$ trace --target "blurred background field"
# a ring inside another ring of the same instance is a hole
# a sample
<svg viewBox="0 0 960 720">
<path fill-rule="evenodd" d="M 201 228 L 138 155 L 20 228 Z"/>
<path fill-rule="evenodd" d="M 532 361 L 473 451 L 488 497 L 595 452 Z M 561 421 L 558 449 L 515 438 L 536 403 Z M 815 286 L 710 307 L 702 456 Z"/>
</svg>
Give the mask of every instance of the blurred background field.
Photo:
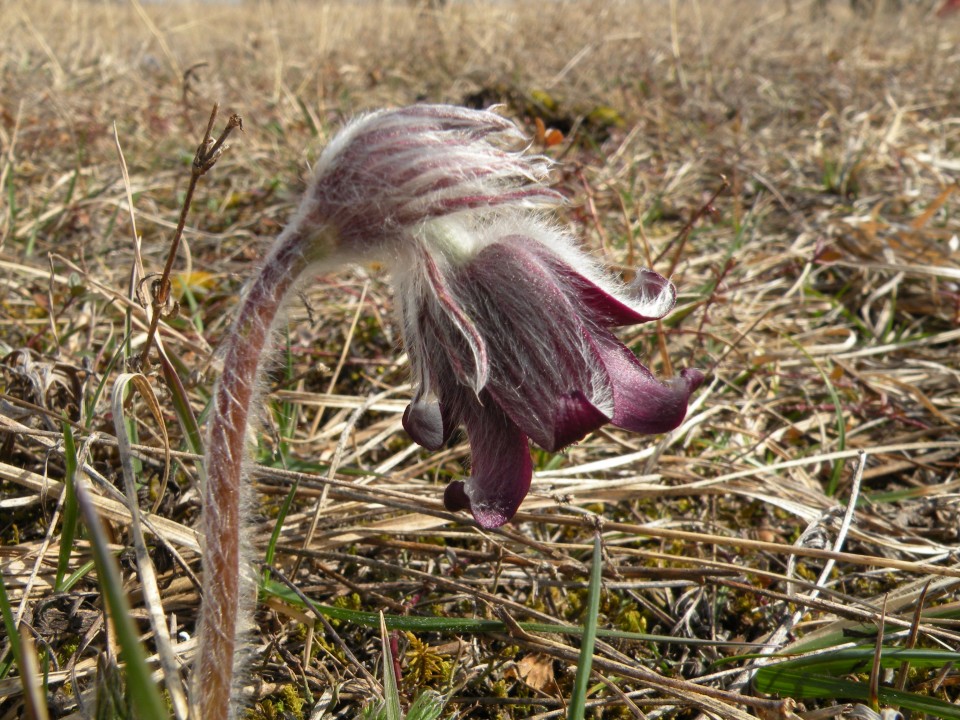
<svg viewBox="0 0 960 720">
<path fill-rule="evenodd" d="M 589 717 L 849 717 L 850 705 L 945 718 L 958 698 L 960 501 L 960 217 L 960 17 L 935 18 L 933 2 L 853 9 L 845 2 L 614 2 L 251 2 L 239 4 L 3 0 L 0 7 L 0 563 L 11 613 L 35 640 L 51 717 L 66 717 L 110 694 L 114 658 L 84 529 L 71 543 L 58 485 L 71 473 L 91 479 L 147 649 L 152 643 L 125 508 L 109 498 L 108 487 L 123 488 L 110 392 L 122 371 L 142 371 L 156 399 L 155 413 L 142 391 L 124 405 L 145 515 L 156 520 L 147 540 L 161 588 L 159 602 L 187 662 L 200 598 L 188 568 L 197 573 L 198 458 L 176 415 L 184 397 L 200 422 L 218 371 L 216 350 L 244 284 L 295 206 L 312 162 L 343 121 L 364 110 L 423 101 L 497 107 L 527 131 L 533 148 L 556 159 L 555 184 L 570 199 L 561 216 L 588 248 L 626 278 L 641 264 L 673 277 L 681 295 L 674 315 L 622 337 L 661 376 L 697 366 L 709 374 L 682 427 L 667 437 L 645 438 L 604 429 L 559 456 L 535 450 L 535 486 L 514 523 L 491 533 L 442 508 L 443 485 L 468 471 L 465 441 L 431 454 L 412 444 L 399 423 L 410 390 L 383 267 L 361 267 L 314 279 L 289 308 L 256 437 L 255 558 L 268 561 L 309 598 L 337 610 L 321 621 L 290 594 L 263 592 L 251 645 L 250 712 L 257 718 L 352 717 L 382 692 L 381 641 L 368 613 L 388 613 L 403 701 L 428 688 L 444 695 L 444 717 L 543 718 L 566 715 L 579 639 L 543 627 L 583 625 L 594 531 L 604 541 L 601 630 L 587 706 Z M 190 176 L 190 166 L 214 102 L 244 123 L 194 196 L 174 274 L 175 300 L 158 331 L 182 388 L 159 368 L 134 363 L 145 340 L 149 284 L 163 268 Z M 0 718 L 29 717 L 8 637 L 0 642 Z M 769 665 L 765 655 L 833 647 L 832 664 Z M 138 253 L 148 280 L 130 284 Z M 457 618 L 491 621 L 464 629 Z"/>
</svg>

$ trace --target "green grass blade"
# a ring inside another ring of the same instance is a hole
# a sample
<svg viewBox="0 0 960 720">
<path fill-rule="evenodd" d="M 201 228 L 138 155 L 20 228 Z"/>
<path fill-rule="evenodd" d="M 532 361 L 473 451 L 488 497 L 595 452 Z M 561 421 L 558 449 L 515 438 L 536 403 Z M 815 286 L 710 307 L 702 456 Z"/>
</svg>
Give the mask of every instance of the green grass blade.
<svg viewBox="0 0 960 720">
<path fill-rule="evenodd" d="M 75 485 L 78 462 L 76 446 L 71 426 L 65 420 L 62 425 L 64 444 L 65 475 L 64 482 L 64 499 L 62 517 L 61 534 L 57 568 L 54 585 L 55 592 L 62 592 L 65 588 L 64 582 L 69 566 L 69 561 L 73 550 L 78 518 L 78 511 L 75 493 Z"/>
<path fill-rule="evenodd" d="M 829 375 L 803 346 L 792 337 L 785 338 L 794 345 L 807 359 L 811 363 L 822 379 L 833 404 L 836 418 L 837 436 L 837 450 L 842 451 L 846 449 L 846 424 L 840 398 Z M 833 466 L 826 491 L 827 496 L 833 497 L 837 491 L 845 462 L 837 460 Z"/>
<path fill-rule="evenodd" d="M 797 655 L 835 647 L 849 643 L 851 637 L 867 637 L 877 632 L 877 625 L 873 623 L 862 623 L 834 622 L 829 627 L 817 631 L 804 638 L 793 643 L 789 647 L 789 653 Z M 946 605 L 925 608 L 920 617 L 924 621 L 960 620 L 960 603 L 950 603 Z M 891 633 L 903 629 L 898 626 L 884 625 L 883 633 Z"/>
<path fill-rule="evenodd" d="M 2 574 L 0 572 L 0 614 L 2 618 L 7 637 L 10 643 L 10 652 L 12 653 L 14 662 L 20 667 L 21 657 L 21 649 L 15 620 Z"/>
<path fill-rule="evenodd" d="M 380 613 L 380 625 L 383 654 L 383 680 L 384 696 L 386 720 L 404 720 L 400 704 L 399 692 L 394 671 L 394 661 L 392 652 L 390 647 L 389 636 L 383 614 Z"/>
<path fill-rule="evenodd" d="M 90 428 L 97 413 L 100 398 L 106 388 L 108 382 L 112 376 L 113 370 L 124 355 L 129 343 L 129 335 L 121 340 L 115 352 L 111 355 L 106 367 L 100 374 L 100 378 L 96 385 L 90 398 L 85 404 L 86 408 L 84 419 L 84 428 Z"/>
<path fill-rule="evenodd" d="M 128 697 L 135 699 L 141 720 L 169 720 L 166 707 L 151 674 L 124 590 L 119 568 L 109 550 L 107 537 L 95 508 L 82 483 L 77 483 L 75 488 L 78 505 L 89 535 L 101 591 L 120 646 L 125 664 Z"/>
<path fill-rule="evenodd" d="M 796 668 L 806 672 L 828 676 L 836 676 L 849 674 L 868 673 L 874 658 L 875 650 L 871 647 L 857 647 L 838 650 L 770 665 L 757 672 L 762 672 L 776 668 Z M 899 667 L 901 663 L 908 662 L 916 669 L 938 669 L 950 664 L 960 664 L 960 653 L 933 648 L 925 649 L 912 649 L 887 647 L 882 649 L 880 659 L 881 666 L 888 669 Z"/>
<path fill-rule="evenodd" d="M 95 564 L 92 560 L 82 564 L 79 568 L 64 579 L 61 591 L 68 592 L 87 575 L 95 568 Z"/>
<path fill-rule="evenodd" d="M 787 663 L 762 667 L 754 677 L 754 688 L 760 692 L 798 699 L 817 699 L 869 701 L 869 684 L 862 682 L 856 682 L 836 677 L 814 673 L 808 669 Z M 880 686 L 878 696 L 881 705 L 894 705 L 943 720 L 960 720 L 960 706 L 930 697 Z"/>
<path fill-rule="evenodd" d="M 267 548 L 265 556 L 265 562 L 264 579 L 270 578 L 270 566 L 272 566 L 276 550 L 276 546 L 279 541 L 281 533 L 285 520 L 288 515 L 299 487 L 299 478 L 292 485 L 280 508 Z"/>
<path fill-rule="evenodd" d="M 134 455 L 126 429 L 134 422 L 134 418 L 125 416 L 124 399 L 132 392 L 137 392 L 144 401 L 157 424 L 164 451 L 164 468 L 154 507 L 161 500 L 167 486 L 170 464 L 169 443 L 160 404 L 147 377 L 139 373 L 123 373 L 116 379 L 111 395 L 111 406 L 123 478 L 124 492 L 131 512 L 130 529 L 143 596 L 153 632 L 155 645 L 162 669 L 166 686 L 177 718 L 187 718 L 189 711 L 187 699 L 179 680 L 179 670 L 162 606 L 156 573 L 145 538 L 138 506 L 137 475 L 133 461 Z"/>
<path fill-rule="evenodd" d="M 23 691 L 25 717 L 35 720 L 49 720 L 49 712 L 46 700 L 48 689 L 47 681 L 48 677 L 46 672 L 41 675 L 36 647 L 33 641 L 33 630 L 26 625 L 22 623 L 20 629 L 21 658 L 23 663 L 20 667 L 20 680 Z"/>
<path fill-rule="evenodd" d="M 200 456 L 204 454 L 203 436 L 196 418 L 191 408 L 187 394 L 174 365 L 162 345 L 158 344 L 158 352 L 165 382 L 171 394 L 173 408 L 178 420 L 190 451 Z M 203 473 L 202 463 L 197 463 L 198 472 Z"/>
<path fill-rule="evenodd" d="M 592 665 L 593 654 L 597 633 L 597 625 L 602 589 L 601 585 L 602 571 L 602 545 L 601 536 L 598 531 L 595 535 L 589 586 L 587 609 L 584 621 L 579 660 L 568 715 L 569 720 L 583 720 Z"/>
<path fill-rule="evenodd" d="M 444 617 L 384 614 L 387 629 L 415 632 L 482 633 L 504 633 L 510 630 L 502 621 L 459 617 Z M 263 581 L 260 591 L 296 606 L 304 608 L 309 607 L 312 611 L 331 619 L 352 623 L 364 627 L 375 629 L 379 627 L 379 614 L 320 604 L 302 597 L 285 585 L 273 579 Z M 730 646 L 729 642 L 689 638 L 598 628 L 595 636 L 628 641 L 648 642 L 664 644 L 671 643 L 682 643 L 688 645 L 714 646 L 719 645 Z M 584 630 L 582 626 L 529 622 L 519 622 L 519 626 L 526 631 L 532 633 L 567 635 L 577 637 L 583 636 Z M 744 647 L 757 647 L 751 643 L 745 643 Z"/>
</svg>

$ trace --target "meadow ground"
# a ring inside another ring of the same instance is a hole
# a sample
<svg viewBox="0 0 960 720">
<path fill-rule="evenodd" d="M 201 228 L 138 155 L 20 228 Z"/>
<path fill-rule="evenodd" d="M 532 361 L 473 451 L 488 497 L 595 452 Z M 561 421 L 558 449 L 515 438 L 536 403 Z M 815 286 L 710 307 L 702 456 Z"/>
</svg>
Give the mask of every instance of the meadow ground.
<svg viewBox="0 0 960 720">
<path fill-rule="evenodd" d="M 244 283 L 292 211 L 312 162 L 341 123 L 361 110 L 425 101 L 499 107 L 557 161 L 554 185 L 569 198 L 561 219 L 626 279 L 642 264 L 672 276 L 681 296 L 672 316 L 621 336 L 661 376 L 697 366 L 708 374 L 681 429 L 650 439 L 605 428 L 560 455 L 535 451 L 535 486 L 513 524 L 488 533 L 441 505 L 444 484 L 465 472 L 469 453 L 462 437 L 437 454 L 414 446 L 399 425 L 410 388 L 383 267 L 358 267 L 312 280 L 292 305 L 263 399 L 263 423 L 255 436 L 254 556 L 275 569 L 258 603 L 248 690 L 254 718 L 351 717 L 382 691 L 381 638 L 374 612 L 387 613 L 403 702 L 426 688 L 444 694 L 445 714 L 476 718 L 562 718 L 571 697 L 582 625 L 599 626 L 586 711 L 590 717 L 850 717 L 897 707 L 915 717 L 958 717 L 960 493 L 960 223 L 956 180 L 960 171 L 960 18 L 937 20 L 918 8 L 857 18 L 840 2 L 818 17 L 805 2 L 547 2 L 154 4 L 0 1 L 0 559 L 9 615 L 34 645 L 51 718 L 112 702 L 127 715 L 115 672 L 116 640 L 102 616 L 102 580 L 92 566 L 89 536 L 62 484 L 68 477 L 91 486 L 147 649 L 154 649 L 148 609 L 162 611 L 182 661 L 192 654 L 198 596 L 199 437 L 184 433 L 191 415 L 201 419 L 218 372 L 217 349 Z M 215 100 L 222 103 L 215 136 L 232 112 L 244 118 L 222 157 L 197 186 L 173 269 L 175 296 L 157 329 L 167 360 L 138 361 L 148 335 L 150 287 L 164 267 L 190 178 L 190 165 Z M 146 593 L 121 492 L 123 459 L 135 472 L 159 594 Z M 28 710 L 8 634 L 0 643 L 0 718 L 41 717 Z M 603 540 L 600 610 L 590 614 L 587 588 L 595 535 Z M 322 608 L 318 615 L 277 584 L 282 576 Z"/>
</svg>

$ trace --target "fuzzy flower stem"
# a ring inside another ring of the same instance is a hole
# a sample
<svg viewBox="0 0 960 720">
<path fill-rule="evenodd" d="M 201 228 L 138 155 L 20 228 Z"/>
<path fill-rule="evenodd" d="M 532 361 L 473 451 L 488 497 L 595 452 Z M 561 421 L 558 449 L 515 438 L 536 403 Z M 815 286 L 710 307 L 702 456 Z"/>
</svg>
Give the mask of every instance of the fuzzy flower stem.
<svg viewBox="0 0 960 720">
<path fill-rule="evenodd" d="M 340 266 L 358 260 L 394 257 L 416 242 L 423 224 L 454 213 L 484 213 L 503 206 L 532 207 L 556 201 L 556 194 L 538 182 L 546 173 L 546 161 L 503 150 L 501 146 L 522 139 L 514 125 L 496 114 L 454 107 L 425 105 L 364 115 L 345 127 L 323 151 L 297 212 L 279 238 L 247 292 L 225 343 L 223 374 L 216 388 L 209 426 L 205 461 L 203 591 L 198 654 L 191 680 L 191 705 L 200 720 L 229 720 L 237 715 L 234 680 L 242 653 L 236 636 L 242 635 L 253 599 L 243 554 L 242 517 L 247 430 L 273 328 L 285 300 L 307 270 Z"/>
<path fill-rule="evenodd" d="M 223 373 L 216 389 L 205 460 L 207 472 L 204 499 L 203 597 L 199 652 L 194 679 L 196 717 L 205 720 L 226 720 L 232 716 L 231 698 L 235 665 L 237 626 L 246 591 L 241 564 L 241 508 L 247 425 L 258 379 L 270 340 L 273 324 L 288 295 L 311 262 L 299 232 L 283 234 L 246 295 L 227 339 Z"/>
</svg>

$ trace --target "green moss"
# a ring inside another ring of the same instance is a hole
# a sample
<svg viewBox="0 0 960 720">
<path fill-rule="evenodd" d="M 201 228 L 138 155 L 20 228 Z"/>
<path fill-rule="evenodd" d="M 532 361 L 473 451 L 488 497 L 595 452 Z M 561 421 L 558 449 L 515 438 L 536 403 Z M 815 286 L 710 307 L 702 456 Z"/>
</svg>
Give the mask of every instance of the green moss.
<svg viewBox="0 0 960 720">
<path fill-rule="evenodd" d="M 308 633 L 308 629 L 306 625 L 302 623 L 297 623 L 292 632 L 292 637 L 297 640 L 301 642 L 305 641 Z"/>
<path fill-rule="evenodd" d="M 404 678 L 405 683 L 413 690 L 436 685 L 438 682 L 445 683 L 450 677 L 452 666 L 450 661 L 410 632 L 404 633 L 410 645 L 406 653 L 407 671 Z"/>
<path fill-rule="evenodd" d="M 547 612 L 548 610 L 547 606 L 539 594 L 535 593 L 531 593 L 526 599 L 524 603 L 526 607 L 530 608 L 538 612 Z"/>
<path fill-rule="evenodd" d="M 79 636 L 74 636 L 61 642 L 57 648 L 57 655 L 58 659 L 62 665 L 66 665 L 70 659 L 79 647 Z"/>
<path fill-rule="evenodd" d="M 304 716 L 303 709 L 305 703 L 304 699 L 300 696 L 293 684 L 283 686 L 279 693 L 282 699 L 286 712 L 292 715 L 295 720 L 302 720 Z"/>
<path fill-rule="evenodd" d="M 336 597 L 333 601 L 333 606 L 338 608 L 347 609 L 355 611 L 360 611 L 362 608 L 362 599 L 358 592 L 353 592 L 348 594 Z"/>
<path fill-rule="evenodd" d="M 569 591 L 566 597 L 567 603 L 562 609 L 564 616 L 568 621 L 573 622 L 579 620 L 581 614 L 585 606 L 588 594 L 588 588 L 580 588 Z"/>
<path fill-rule="evenodd" d="M 636 609 L 632 608 L 620 613 L 617 619 L 617 625 L 618 629 L 628 632 L 637 633 L 646 633 L 648 628 L 647 620 L 645 616 Z"/>
<path fill-rule="evenodd" d="M 317 658 L 323 650 L 331 656 L 342 662 L 347 660 L 345 654 L 339 646 L 332 643 L 322 634 L 315 635 L 313 647 L 311 653 L 311 657 Z"/>
<path fill-rule="evenodd" d="M 304 716 L 303 710 L 305 703 L 293 685 L 284 685 L 269 697 L 263 700 L 254 708 L 248 709 L 245 714 L 246 720 L 303 720 Z"/>
</svg>

